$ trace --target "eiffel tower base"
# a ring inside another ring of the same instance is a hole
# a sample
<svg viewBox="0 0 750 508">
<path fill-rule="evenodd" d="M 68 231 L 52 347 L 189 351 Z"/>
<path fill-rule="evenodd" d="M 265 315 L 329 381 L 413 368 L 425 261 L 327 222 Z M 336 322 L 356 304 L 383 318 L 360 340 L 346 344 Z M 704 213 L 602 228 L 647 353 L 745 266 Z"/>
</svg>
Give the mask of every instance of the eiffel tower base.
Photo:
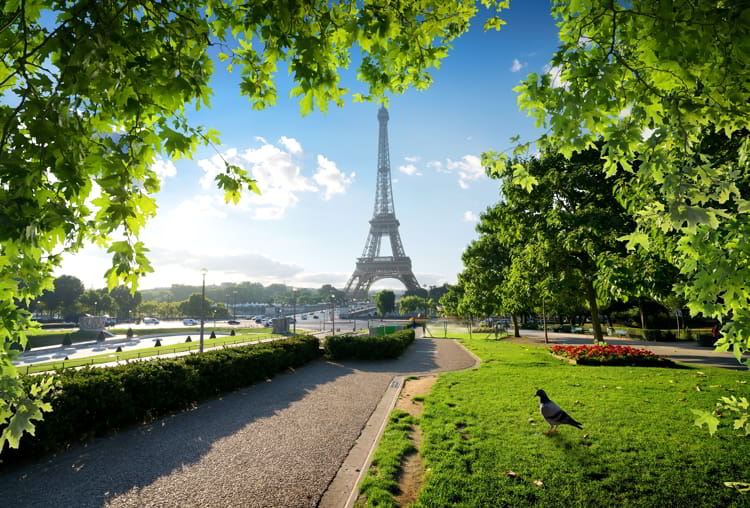
<svg viewBox="0 0 750 508">
<path fill-rule="evenodd" d="M 345 292 L 353 298 L 366 299 L 372 284 L 381 279 L 396 279 L 402 282 L 408 291 L 419 290 L 420 286 L 412 271 L 410 257 L 375 257 L 373 258 L 359 258 L 355 270 L 346 285 Z"/>
</svg>

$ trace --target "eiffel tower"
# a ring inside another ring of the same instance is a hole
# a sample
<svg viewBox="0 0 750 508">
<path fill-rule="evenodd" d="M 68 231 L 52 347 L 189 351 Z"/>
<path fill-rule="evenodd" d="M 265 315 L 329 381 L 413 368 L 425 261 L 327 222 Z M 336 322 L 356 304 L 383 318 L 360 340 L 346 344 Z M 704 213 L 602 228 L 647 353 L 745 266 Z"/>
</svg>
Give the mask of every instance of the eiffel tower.
<svg viewBox="0 0 750 508">
<path fill-rule="evenodd" d="M 421 289 L 412 271 L 411 260 L 405 253 L 398 230 L 400 223 L 396 218 L 392 192 L 387 125 L 389 118 L 388 112 L 382 105 L 377 114 L 379 125 L 378 161 L 377 182 L 373 217 L 370 221 L 370 231 L 361 257 L 357 259 L 356 268 L 346 285 L 345 291 L 351 298 L 366 298 L 372 284 L 381 279 L 391 278 L 400 280 L 408 290 Z M 380 256 L 381 239 L 385 235 L 389 236 L 392 256 Z"/>
</svg>

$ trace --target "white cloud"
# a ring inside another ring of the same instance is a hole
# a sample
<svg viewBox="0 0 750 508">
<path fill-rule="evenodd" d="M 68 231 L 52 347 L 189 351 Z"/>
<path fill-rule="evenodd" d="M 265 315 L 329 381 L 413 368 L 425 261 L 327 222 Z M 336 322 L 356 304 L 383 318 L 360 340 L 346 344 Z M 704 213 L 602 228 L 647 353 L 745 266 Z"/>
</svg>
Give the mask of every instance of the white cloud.
<svg viewBox="0 0 750 508">
<path fill-rule="evenodd" d="M 183 201 L 174 208 L 170 212 L 174 217 L 184 224 L 189 224 L 201 219 L 208 218 L 225 219 L 227 215 L 223 208 L 224 204 L 221 196 L 217 194 L 200 194 Z"/>
<path fill-rule="evenodd" d="M 463 215 L 463 220 L 467 222 L 479 222 L 479 218 L 474 212 L 470 211 L 465 211 Z"/>
<path fill-rule="evenodd" d="M 552 66 L 548 65 L 545 65 L 544 70 L 545 74 L 549 75 L 551 79 L 551 86 L 554 88 L 565 87 L 566 89 L 568 85 L 563 81 L 562 72 L 562 65 Z"/>
<path fill-rule="evenodd" d="M 417 162 L 422 158 L 418 156 L 408 156 L 403 158 L 408 162 L 413 163 Z"/>
<path fill-rule="evenodd" d="M 413 164 L 405 164 L 407 165 L 402 165 L 398 167 L 398 170 L 408 175 L 413 176 L 422 176 L 422 173 L 418 171 L 417 167 Z"/>
<path fill-rule="evenodd" d="M 484 168 L 481 165 L 481 159 L 477 156 L 468 154 L 463 156 L 457 162 L 449 158 L 446 160 L 445 167 L 447 171 L 457 171 L 459 178 L 459 186 L 463 189 L 468 189 L 469 185 L 469 182 L 479 179 L 485 176 Z"/>
<path fill-rule="evenodd" d="M 340 171 L 334 162 L 319 154 L 317 157 L 318 166 L 316 172 L 313 176 L 315 182 L 324 187 L 325 191 L 324 199 L 328 200 L 336 194 L 342 194 L 346 192 L 347 187 L 352 184 L 356 175 L 353 171 L 348 176 Z"/>
<path fill-rule="evenodd" d="M 213 189 L 215 176 L 225 170 L 225 162 L 248 169 L 261 191 L 260 196 L 246 191 L 243 196 L 238 209 L 250 211 L 257 220 L 273 220 L 282 218 L 287 208 L 295 205 L 299 201 L 298 192 L 315 192 L 319 190 L 308 178 L 302 175 L 302 167 L 294 155 L 302 152 L 302 146 L 297 140 L 283 136 L 280 140 L 286 151 L 268 143 L 261 137 L 255 138 L 263 143 L 260 147 L 247 149 L 240 154 L 236 148 L 227 149 L 221 156 L 217 154 L 209 159 L 203 159 L 196 162 L 205 173 L 200 182 L 204 189 Z"/>
<path fill-rule="evenodd" d="M 512 63 L 511 69 L 511 72 L 518 72 L 528 65 L 524 62 L 523 63 L 517 59 L 514 59 Z"/>
<path fill-rule="evenodd" d="M 171 160 L 165 160 L 161 157 L 157 156 L 155 161 L 151 168 L 159 177 L 163 182 L 166 178 L 176 176 L 177 171 L 176 167 Z"/>
<path fill-rule="evenodd" d="M 156 269 L 170 269 L 170 267 L 178 267 L 191 271 L 204 267 L 214 274 L 233 274 L 254 280 L 277 281 L 278 279 L 292 277 L 302 272 L 301 267 L 272 259 L 263 255 L 244 251 L 209 251 L 156 248 L 151 251 L 149 257 Z M 235 277 L 214 277 L 222 281 Z"/>
<path fill-rule="evenodd" d="M 447 173 L 450 171 L 446 169 L 445 169 L 442 162 L 438 161 L 431 161 L 427 163 L 427 167 L 434 169 L 438 172 L 441 173 Z"/>
<path fill-rule="evenodd" d="M 298 155 L 302 153 L 302 146 L 297 140 L 293 138 L 289 138 L 283 135 L 279 140 L 279 141 L 287 150 L 290 154 L 294 155 Z"/>
</svg>

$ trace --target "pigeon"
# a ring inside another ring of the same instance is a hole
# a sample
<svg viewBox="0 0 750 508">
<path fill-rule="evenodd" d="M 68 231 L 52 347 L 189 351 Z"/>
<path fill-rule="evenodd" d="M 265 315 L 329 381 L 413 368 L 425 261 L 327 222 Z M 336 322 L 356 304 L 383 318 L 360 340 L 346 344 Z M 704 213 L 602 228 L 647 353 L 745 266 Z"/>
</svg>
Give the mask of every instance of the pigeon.
<svg viewBox="0 0 750 508">
<path fill-rule="evenodd" d="M 541 414 L 550 426 L 550 429 L 544 433 L 547 434 L 557 431 L 557 426 L 562 425 L 571 425 L 580 429 L 582 428 L 582 424 L 576 421 L 556 404 L 550 400 L 545 391 L 540 389 L 534 395 L 540 397 L 540 412 Z"/>
</svg>

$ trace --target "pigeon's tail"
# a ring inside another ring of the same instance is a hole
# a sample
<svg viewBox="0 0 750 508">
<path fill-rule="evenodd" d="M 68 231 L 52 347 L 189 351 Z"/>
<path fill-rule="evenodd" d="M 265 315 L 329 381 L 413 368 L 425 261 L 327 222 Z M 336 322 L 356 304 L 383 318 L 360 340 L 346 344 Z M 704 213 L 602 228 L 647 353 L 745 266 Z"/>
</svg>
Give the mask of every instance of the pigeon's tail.
<svg viewBox="0 0 750 508">
<path fill-rule="evenodd" d="M 563 410 L 560 420 L 560 424 L 570 425 L 575 427 L 579 429 L 582 429 L 582 423 L 578 422 L 571 417 L 566 413 Z"/>
</svg>

